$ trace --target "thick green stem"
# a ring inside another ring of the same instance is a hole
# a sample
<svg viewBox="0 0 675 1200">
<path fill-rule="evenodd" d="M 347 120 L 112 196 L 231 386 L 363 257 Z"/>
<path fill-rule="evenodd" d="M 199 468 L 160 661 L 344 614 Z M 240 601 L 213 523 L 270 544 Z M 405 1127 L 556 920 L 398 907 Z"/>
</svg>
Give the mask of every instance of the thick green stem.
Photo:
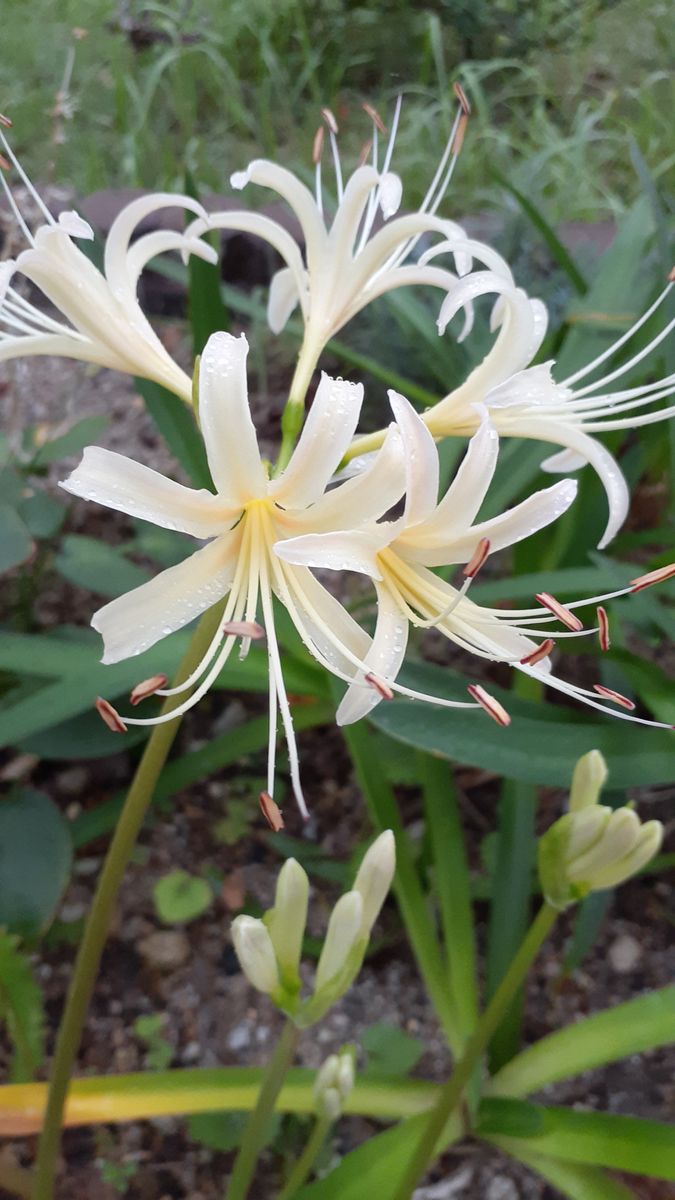
<svg viewBox="0 0 675 1200">
<path fill-rule="evenodd" d="M 451 1076 L 442 1089 L 415 1151 L 404 1174 L 394 1200 L 408 1200 L 434 1154 L 434 1149 L 447 1122 L 461 1101 L 463 1093 L 479 1060 L 555 921 L 558 914 L 556 909 L 544 902 L 512 961 L 491 1001 L 480 1020 Z"/>
<path fill-rule="evenodd" d="M 245 1200 L 248 1193 L 260 1152 L 263 1145 L 268 1124 L 296 1050 L 299 1034 L 292 1021 L 287 1020 L 265 1072 L 259 1094 L 244 1131 L 240 1148 L 235 1162 L 226 1193 L 226 1200 Z"/>
<path fill-rule="evenodd" d="M 138 766 L 106 856 L 76 959 L 58 1035 L 50 1082 L 46 1114 L 37 1154 L 34 1200 L 50 1200 L 53 1195 L 55 1167 L 59 1149 L 63 1110 L 91 995 L 96 979 L 114 905 L 124 873 L 148 808 L 159 775 L 164 765 L 180 724 L 179 718 L 154 728 Z M 199 663 L 214 635 L 222 611 L 220 605 L 207 613 L 199 623 L 179 670 L 177 680 L 185 679 Z M 161 712 L 168 712 L 180 702 L 181 697 L 168 697 Z"/>
<path fill-rule="evenodd" d="M 287 466 L 303 425 L 305 401 L 308 388 L 317 363 L 321 346 L 307 326 L 295 370 L 288 398 L 281 419 L 282 438 L 278 456 L 273 473 L 277 477 Z"/>
<path fill-rule="evenodd" d="M 309 1176 L 323 1145 L 332 1123 L 328 1117 L 318 1117 L 315 1122 L 310 1135 L 302 1153 L 294 1164 L 287 1181 L 279 1195 L 277 1200 L 291 1200 Z"/>
</svg>

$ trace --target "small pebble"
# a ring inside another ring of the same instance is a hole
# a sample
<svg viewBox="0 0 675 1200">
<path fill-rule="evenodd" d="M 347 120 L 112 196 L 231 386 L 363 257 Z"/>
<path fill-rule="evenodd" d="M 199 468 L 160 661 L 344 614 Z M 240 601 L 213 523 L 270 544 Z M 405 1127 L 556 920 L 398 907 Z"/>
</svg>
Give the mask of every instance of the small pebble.
<svg viewBox="0 0 675 1200">
<path fill-rule="evenodd" d="M 248 1047 L 251 1042 L 251 1032 L 247 1024 L 242 1022 L 234 1026 L 227 1037 L 227 1044 L 228 1048 L 234 1051 L 242 1050 Z"/>
<path fill-rule="evenodd" d="M 500 1175 L 496 1175 L 490 1182 L 485 1193 L 485 1200 L 519 1200 L 519 1194 L 515 1185 L 511 1179 L 506 1176 Z"/>
<path fill-rule="evenodd" d="M 171 971 L 186 962 L 190 954 L 190 944 L 187 935 L 180 931 L 169 930 L 154 932 L 140 941 L 138 945 L 138 951 L 148 966 L 164 971 Z"/>
<path fill-rule="evenodd" d="M 635 969 L 642 956 L 642 948 L 637 939 L 630 935 L 624 934 L 616 938 L 609 947 L 609 957 L 612 968 L 618 973 L 628 973 Z"/>
</svg>

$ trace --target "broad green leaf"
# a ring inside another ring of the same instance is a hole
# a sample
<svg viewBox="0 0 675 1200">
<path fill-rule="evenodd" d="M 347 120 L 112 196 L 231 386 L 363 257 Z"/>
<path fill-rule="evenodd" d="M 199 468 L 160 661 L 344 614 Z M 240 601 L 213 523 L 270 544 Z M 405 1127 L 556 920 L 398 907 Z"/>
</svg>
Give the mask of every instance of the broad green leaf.
<svg viewBox="0 0 675 1200">
<path fill-rule="evenodd" d="M 90 537 L 79 535 L 66 535 L 61 544 L 61 550 L 53 564 L 60 575 L 76 586 L 86 588 L 105 597 L 117 597 L 147 582 L 151 575 L 147 570 L 128 560 L 120 549 Z"/>
<path fill-rule="evenodd" d="M 622 1170 L 666 1180 L 675 1180 L 675 1129 L 672 1125 L 628 1116 L 580 1111 L 560 1107 L 526 1106 L 536 1112 L 539 1127 L 534 1130 L 534 1115 L 529 1119 L 533 1132 L 514 1132 L 513 1106 L 521 1107 L 523 1102 L 504 1098 L 488 1098 L 481 1103 L 476 1134 L 498 1145 L 517 1156 L 521 1145 L 526 1153 L 534 1153 L 569 1161 Z"/>
<path fill-rule="evenodd" d="M 54 915 L 69 877 L 72 858 L 72 842 L 67 824 L 54 804 L 45 794 L 28 789 L 20 789 L 0 801 L 0 926 L 25 938 L 34 938 L 48 927 Z"/>
<path fill-rule="evenodd" d="M 85 447 L 96 442 L 99 435 L 106 427 L 108 421 L 105 416 L 89 416 L 80 420 L 64 434 L 50 441 L 44 442 L 36 452 L 33 462 L 35 466 L 44 466 L 68 457 L 76 455 Z"/>
<path fill-rule="evenodd" d="M 381 1022 L 365 1028 L 360 1039 L 361 1045 L 368 1058 L 368 1067 L 374 1074 L 400 1076 L 406 1075 L 415 1067 L 425 1050 L 424 1043 L 396 1026 Z"/>
<path fill-rule="evenodd" d="M 14 507 L 8 503 L 0 503 L 0 573 L 7 571 L 27 561 L 31 556 L 34 550 L 34 542 L 26 525 Z"/>
<path fill-rule="evenodd" d="M 503 1096 L 526 1096 L 553 1082 L 655 1047 L 675 1042 L 675 984 L 639 997 L 583 1019 L 540 1040 L 517 1055 L 490 1080 L 488 1087 L 491 1094 Z"/>
<path fill-rule="evenodd" d="M 18 513 L 32 535 L 37 538 L 48 538 L 57 533 L 63 522 L 66 511 L 65 504 L 41 490 L 35 490 L 33 494 L 21 500 L 18 506 Z"/>
<path fill-rule="evenodd" d="M 10 1071 L 10 1083 L 21 1083 L 31 1079 L 42 1061 L 44 1053 L 44 1017 L 41 990 L 34 979 L 28 959 L 17 947 L 17 939 L 0 928 L 0 1018 L 6 1025 L 14 1050 Z"/>
<path fill-rule="evenodd" d="M 192 483 L 197 487 L 212 489 L 212 483 L 203 442 L 195 423 L 192 411 L 185 403 L 172 393 L 155 382 L 136 378 L 135 384 L 149 412 L 172 453 L 177 460 L 186 471 Z"/>
<path fill-rule="evenodd" d="M 44 760 L 64 760 L 105 758 L 119 753 L 120 743 L 118 739 L 111 738 L 109 729 L 104 724 L 95 710 L 78 714 L 70 719 L 48 727 L 20 741 L 18 745 L 22 752 L 33 754 Z M 130 727 L 124 738 L 124 749 L 127 750 L 146 740 L 150 732 L 147 727 Z"/>
<path fill-rule="evenodd" d="M 490 691 L 511 712 L 512 722 L 508 728 L 500 727 L 481 711 L 445 709 L 424 703 L 400 699 L 377 706 L 370 719 L 376 727 L 402 742 L 455 761 L 494 771 L 514 780 L 550 786 L 569 786 L 573 763 L 590 749 L 599 749 L 607 760 L 611 779 L 626 787 L 671 782 L 675 768 L 675 741 L 670 731 L 647 729 L 609 718 L 601 721 L 580 706 L 577 710 L 524 700 L 490 684 Z M 461 700 L 466 698 L 466 678 L 451 670 L 417 663 L 402 672 L 401 681 L 430 694 Z"/>
<path fill-rule="evenodd" d="M 567 1200 L 637 1200 L 634 1192 L 600 1168 L 563 1161 L 531 1153 L 520 1148 L 517 1155 L 514 1151 L 513 1156 L 551 1183 Z"/>
<path fill-rule="evenodd" d="M 421 1135 L 426 1117 L 421 1115 L 406 1120 L 370 1138 L 344 1157 L 335 1169 L 321 1179 L 302 1188 L 297 1194 L 296 1200 L 363 1200 L 364 1196 L 377 1197 L 377 1200 L 392 1200 L 396 1193 L 402 1172 L 409 1160 Z"/>
<path fill-rule="evenodd" d="M 156 911 L 160 919 L 167 924 L 179 924 L 188 923 L 204 913 L 213 901 L 213 892 L 205 880 L 179 869 L 164 876 L 153 887 L 153 897 Z"/>
</svg>

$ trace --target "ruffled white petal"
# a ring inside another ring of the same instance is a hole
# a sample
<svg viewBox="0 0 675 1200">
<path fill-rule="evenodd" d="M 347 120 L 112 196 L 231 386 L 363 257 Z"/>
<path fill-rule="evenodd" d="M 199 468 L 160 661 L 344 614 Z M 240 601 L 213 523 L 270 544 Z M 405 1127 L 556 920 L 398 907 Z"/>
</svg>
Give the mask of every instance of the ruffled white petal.
<svg viewBox="0 0 675 1200">
<path fill-rule="evenodd" d="M 89 223 L 84 220 L 75 210 L 60 212 L 58 219 L 58 224 L 61 229 L 71 237 L 75 237 L 90 240 L 94 240 L 94 232 Z"/>
<path fill-rule="evenodd" d="M 445 540 L 440 529 L 427 537 L 423 530 L 417 538 L 399 539 L 396 547 L 403 557 L 413 559 L 428 566 L 467 562 L 476 549 L 480 540 L 485 537 L 489 539 L 491 552 L 507 547 L 533 534 L 555 520 L 567 510 L 576 497 L 577 485 L 574 480 L 563 480 L 549 488 L 539 491 L 508 511 L 490 520 L 475 525 L 463 535 Z"/>
<path fill-rule="evenodd" d="M 190 211 L 203 218 L 205 214 L 203 207 L 194 199 L 186 195 L 176 195 L 169 193 L 158 193 L 132 200 L 118 215 L 112 223 L 106 242 L 104 256 L 104 272 L 114 295 L 121 297 L 128 294 L 130 286 L 126 266 L 129 245 L 133 234 L 139 223 L 153 212 L 161 209 L 178 207 Z"/>
<path fill-rule="evenodd" d="M 365 657 L 364 663 L 377 679 L 390 681 L 396 679 L 405 655 L 408 637 L 408 620 L 386 587 L 378 587 L 378 615 L 373 642 Z M 350 724 L 361 718 L 374 709 L 382 698 L 376 688 L 354 684 L 349 687 L 338 708 L 335 722 L 340 726 Z M 358 677 L 362 679 L 367 672 L 359 673 Z"/>
<path fill-rule="evenodd" d="M 84 450 L 81 463 L 60 486 L 72 494 L 169 529 L 180 531 L 201 539 L 210 538 L 222 533 L 241 511 L 234 508 L 227 509 L 220 498 L 203 489 L 197 490 L 186 487 L 127 457 L 100 447 L 89 447 Z"/>
<path fill-rule="evenodd" d="M 354 571 L 378 580 L 382 577 L 376 554 L 390 541 L 389 528 L 384 524 L 377 527 L 377 531 L 351 530 L 317 534 L 307 534 L 274 543 L 274 551 L 284 561 L 298 565 L 323 568 L 338 571 Z"/>
<path fill-rule="evenodd" d="M 217 332 L 210 337 L 201 357 L 199 380 L 199 408 L 200 422 L 210 469 L 216 488 L 226 504 L 241 505 L 266 493 L 267 483 L 259 452 L 256 433 L 249 408 L 246 376 L 247 340 L 243 334 L 237 338 L 226 332 Z"/>
<path fill-rule="evenodd" d="M 295 275 L 289 266 L 277 271 L 272 278 L 269 292 L 267 312 L 268 324 L 272 333 L 279 334 L 284 328 L 289 318 L 299 302 L 300 297 Z"/>
<path fill-rule="evenodd" d="M 149 582 L 114 600 L 96 612 L 90 624 L 102 635 L 104 643 L 103 663 L 113 663 L 139 654 L 169 634 L 179 629 L 217 602 L 227 593 L 233 579 L 240 539 L 238 529 L 214 540 L 181 563 L 162 572 Z"/>
<path fill-rule="evenodd" d="M 233 188 L 240 190 L 250 182 L 269 188 L 277 192 L 292 208 L 301 224 L 305 240 L 307 260 L 311 271 L 319 265 L 319 260 L 327 241 L 325 226 L 312 193 L 291 171 L 267 160 L 253 160 L 245 171 L 236 172 L 231 176 L 230 183 Z"/>
<path fill-rule="evenodd" d="M 545 363 L 519 371 L 489 391 L 485 398 L 485 404 L 490 410 L 498 408 L 505 409 L 522 405 L 538 407 L 552 406 L 559 407 L 570 393 L 557 384 L 552 375 L 553 360 Z"/>
<path fill-rule="evenodd" d="M 426 538 L 440 538 L 445 542 L 465 532 L 476 518 L 494 475 L 499 449 L 499 437 L 489 419 L 483 419 L 477 432 L 470 441 L 466 453 L 453 481 L 441 502 L 419 531 Z M 405 542 L 404 534 L 400 541 Z"/>
<path fill-rule="evenodd" d="M 363 398 L 363 385 L 339 379 L 331 379 L 324 372 L 297 444 L 287 468 L 269 487 L 269 495 L 284 508 L 303 508 L 317 500 L 324 492 L 329 481 L 343 457 L 355 433 Z"/>
<path fill-rule="evenodd" d="M 439 464 L 438 455 L 433 439 L 422 421 L 405 397 L 391 389 L 387 394 L 401 434 L 406 470 L 406 494 L 404 518 L 406 528 L 423 521 L 435 510 L 438 498 L 439 476 Z"/>
</svg>

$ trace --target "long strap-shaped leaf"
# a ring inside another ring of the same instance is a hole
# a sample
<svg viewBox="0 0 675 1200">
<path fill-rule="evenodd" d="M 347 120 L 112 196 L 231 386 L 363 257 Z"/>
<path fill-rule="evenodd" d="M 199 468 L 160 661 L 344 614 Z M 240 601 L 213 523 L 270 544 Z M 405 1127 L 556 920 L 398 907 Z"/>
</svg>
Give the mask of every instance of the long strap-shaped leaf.
<svg viewBox="0 0 675 1200">
<path fill-rule="evenodd" d="M 675 1041 L 675 984 L 593 1015 L 542 1039 L 519 1054 L 503 1067 L 488 1084 L 488 1092 L 494 1096 L 526 1096 L 555 1081 L 571 1077 L 582 1072 L 655 1047 Z"/>
<path fill-rule="evenodd" d="M 635 1200 L 635 1193 L 601 1169 L 591 1166 L 566 1162 L 520 1151 L 515 1157 L 556 1187 L 569 1200 Z"/>
</svg>

